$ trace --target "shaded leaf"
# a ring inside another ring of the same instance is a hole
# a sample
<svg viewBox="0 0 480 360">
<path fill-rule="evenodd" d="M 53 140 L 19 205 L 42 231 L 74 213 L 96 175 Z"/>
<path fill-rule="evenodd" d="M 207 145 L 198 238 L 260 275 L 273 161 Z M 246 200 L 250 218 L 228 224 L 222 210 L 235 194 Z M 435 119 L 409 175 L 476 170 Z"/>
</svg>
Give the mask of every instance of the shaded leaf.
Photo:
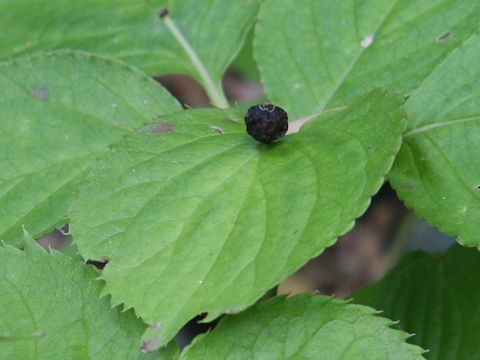
<svg viewBox="0 0 480 360">
<path fill-rule="evenodd" d="M 3 310 L 0 316 L 0 359 L 103 359 L 113 358 L 130 359 L 158 359 L 159 354 L 145 355 L 140 352 L 140 337 L 145 328 L 144 324 L 134 316 L 133 312 L 122 313 L 117 309 L 112 309 L 107 298 L 99 300 L 102 284 L 94 279 L 99 275 L 94 269 L 55 251 L 48 254 L 30 239 L 26 242 L 26 250 L 22 251 L 10 246 L 0 247 L 0 305 Z"/>
<path fill-rule="evenodd" d="M 262 5 L 256 30 L 255 51 L 267 95 L 296 118 L 347 103 L 356 95 L 375 86 L 384 86 L 409 96 L 406 106 L 409 119 L 405 141 L 390 178 L 400 197 L 422 217 L 448 234 L 458 236 L 461 244 L 477 247 L 480 243 L 475 231 L 480 225 L 480 177 L 478 173 L 479 161 L 474 150 L 480 148 L 480 73 L 476 65 L 480 48 L 478 25 L 480 21 L 480 5 L 469 0 L 399 1 L 376 0 L 335 2 L 321 1 L 265 0 Z"/>
<path fill-rule="evenodd" d="M 58 52 L 0 64 L 0 165 L 0 238 L 9 243 L 18 244 L 21 237 L 21 225 L 26 224 L 35 238 L 66 222 L 66 211 L 74 196 L 74 192 L 95 157 L 107 150 L 108 146 L 136 128 L 153 121 L 158 115 L 179 109 L 179 105 L 162 87 L 136 70 L 114 61 L 81 53 Z"/>
<path fill-rule="evenodd" d="M 279 297 L 257 304 L 244 312 L 239 314 L 225 317 L 213 331 L 197 337 L 192 344 L 182 354 L 182 359 L 257 359 L 327 359 L 331 360 L 340 359 L 367 359 L 371 360 L 378 359 L 423 359 L 421 348 L 405 343 L 408 334 L 389 328 L 393 323 L 391 320 L 377 316 L 374 309 L 322 296 L 298 295 L 290 298 Z"/>
<path fill-rule="evenodd" d="M 235 312 L 251 304 L 267 290 L 334 243 L 337 237 L 350 229 L 369 204 L 369 199 L 380 187 L 399 147 L 404 124 L 401 98 L 378 90 L 359 98 L 351 107 L 341 111 L 328 113 L 304 126 L 300 133 L 288 136 L 271 145 L 260 144 L 247 135 L 240 114 L 234 110 L 190 110 L 162 117 L 157 124 L 148 127 L 112 148 L 111 158 L 99 164 L 71 211 L 71 228 L 82 255 L 88 259 L 110 258 L 102 276 L 106 281 L 106 293 L 112 293 L 113 304 L 124 303 L 127 308 L 131 307 L 158 331 L 148 331 L 145 340 L 159 337 L 161 345 L 169 340 L 184 323 L 201 312 L 209 312 L 212 319 L 224 312 Z"/>
<path fill-rule="evenodd" d="M 470 65 L 477 62 L 480 51 L 480 36 L 476 36 L 452 53 L 411 96 L 406 106 L 410 117 L 409 128 L 404 137 L 403 145 L 389 178 L 400 197 L 405 201 L 406 205 L 413 208 L 417 214 L 450 235 L 456 236 L 462 245 L 480 247 L 478 232 L 480 225 L 480 162 L 477 149 L 480 149 L 480 71 Z"/>
<path fill-rule="evenodd" d="M 463 248 L 457 245 L 444 254 L 429 255 L 420 251 L 407 256 L 381 281 L 360 290 L 354 297 L 356 301 L 384 311 L 384 316 L 400 321 L 399 325 L 404 331 L 417 334 L 408 341 L 430 350 L 424 356 L 429 359 L 456 359 L 469 360 L 480 359 L 480 292 L 478 286 L 480 279 L 480 255 L 477 250 Z"/>
<path fill-rule="evenodd" d="M 48 49 L 77 49 L 116 57 L 140 68 L 151 75 L 182 73 L 188 74 L 202 82 L 202 78 L 186 53 L 160 20 L 158 16 L 160 9 L 167 7 L 173 19 L 209 73 L 215 86 L 221 90 L 221 77 L 242 46 L 245 37 L 252 24 L 259 5 L 259 0 L 247 0 L 239 2 L 233 2 L 226 0 L 190 1 L 175 1 L 85 0 L 80 2 L 73 0 L 36 0 L 32 1 L 20 0 L 0 0 L 0 25 L 3 30 L 0 36 L 0 57 L 7 58 Z"/>
<path fill-rule="evenodd" d="M 254 30 L 252 29 L 247 36 L 243 47 L 236 58 L 232 64 L 232 68 L 243 76 L 249 80 L 258 81 L 260 80 L 260 76 L 256 62 L 253 56 L 253 48 Z"/>
</svg>

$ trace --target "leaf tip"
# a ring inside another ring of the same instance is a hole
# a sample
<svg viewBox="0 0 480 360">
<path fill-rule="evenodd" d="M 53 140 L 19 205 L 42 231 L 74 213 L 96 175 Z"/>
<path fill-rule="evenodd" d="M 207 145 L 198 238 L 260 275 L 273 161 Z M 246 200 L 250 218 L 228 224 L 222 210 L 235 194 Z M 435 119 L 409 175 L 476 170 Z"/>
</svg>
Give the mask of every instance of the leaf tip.
<svg viewBox="0 0 480 360">
<path fill-rule="evenodd" d="M 36 242 L 26 228 L 24 224 L 22 224 L 23 240 L 23 245 L 27 251 L 39 251 L 37 250 L 43 251 L 43 250 L 40 245 Z"/>
</svg>

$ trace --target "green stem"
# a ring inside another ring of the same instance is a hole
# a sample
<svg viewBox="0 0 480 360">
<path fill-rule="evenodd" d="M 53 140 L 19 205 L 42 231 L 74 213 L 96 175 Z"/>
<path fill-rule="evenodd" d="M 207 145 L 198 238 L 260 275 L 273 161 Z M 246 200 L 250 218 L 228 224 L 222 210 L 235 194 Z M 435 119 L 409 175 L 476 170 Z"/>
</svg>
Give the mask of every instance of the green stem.
<svg viewBox="0 0 480 360">
<path fill-rule="evenodd" d="M 220 108 L 228 108 L 229 106 L 228 102 L 223 92 L 214 84 L 213 80 L 195 51 L 179 29 L 178 28 L 168 14 L 168 11 L 162 10 L 160 13 L 160 18 L 164 23 L 168 29 L 182 47 L 198 73 L 213 106 Z"/>
</svg>

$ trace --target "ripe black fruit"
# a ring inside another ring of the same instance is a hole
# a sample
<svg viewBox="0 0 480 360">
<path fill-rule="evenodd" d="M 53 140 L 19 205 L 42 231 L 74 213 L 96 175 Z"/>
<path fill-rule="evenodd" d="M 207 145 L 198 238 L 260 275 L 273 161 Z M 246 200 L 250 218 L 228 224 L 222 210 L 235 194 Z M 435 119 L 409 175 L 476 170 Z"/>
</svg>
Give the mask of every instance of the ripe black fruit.
<svg viewBox="0 0 480 360">
<path fill-rule="evenodd" d="M 288 114 L 281 108 L 272 104 L 264 104 L 262 105 L 256 105 L 249 108 L 245 117 L 245 121 L 247 133 L 251 135 L 256 140 L 266 144 L 270 143 L 284 136 L 288 129 Z"/>
</svg>

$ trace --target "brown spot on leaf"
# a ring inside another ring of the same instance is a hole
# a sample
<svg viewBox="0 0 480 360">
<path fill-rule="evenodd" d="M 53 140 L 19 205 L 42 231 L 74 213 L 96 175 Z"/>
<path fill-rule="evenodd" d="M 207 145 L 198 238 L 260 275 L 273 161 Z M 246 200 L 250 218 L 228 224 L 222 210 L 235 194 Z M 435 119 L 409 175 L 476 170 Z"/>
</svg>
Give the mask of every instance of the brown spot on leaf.
<svg viewBox="0 0 480 360">
<path fill-rule="evenodd" d="M 151 132 L 153 133 L 157 133 L 161 132 L 165 133 L 166 132 L 172 132 L 175 130 L 175 126 L 174 125 L 167 122 L 163 122 L 155 125 L 151 128 Z"/>
<path fill-rule="evenodd" d="M 142 341 L 141 346 L 140 348 L 141 352 L 146 353 L 158 350 L 160 343 L 160 341 L 159 340 L 155 338 L 150 338 L 152 339 L 147 339 Z"/>
<path fill-rule="evenodd" d="M 41 88 L 36 88 L 38 89 L 33 89 L 30 94 L 31 96 L 31 97 L 45 101 L 49 101 L 50 97 L 50 96 L 49 92 L 45 89 Z"/>
<path fill-rule="evenodd" d="M 410 191 L 414 189 L 415 189 L 415 185 L 408 183 L 404 184 L 403 183 L 403 188 L 408 191 Z"/>
</svg>

